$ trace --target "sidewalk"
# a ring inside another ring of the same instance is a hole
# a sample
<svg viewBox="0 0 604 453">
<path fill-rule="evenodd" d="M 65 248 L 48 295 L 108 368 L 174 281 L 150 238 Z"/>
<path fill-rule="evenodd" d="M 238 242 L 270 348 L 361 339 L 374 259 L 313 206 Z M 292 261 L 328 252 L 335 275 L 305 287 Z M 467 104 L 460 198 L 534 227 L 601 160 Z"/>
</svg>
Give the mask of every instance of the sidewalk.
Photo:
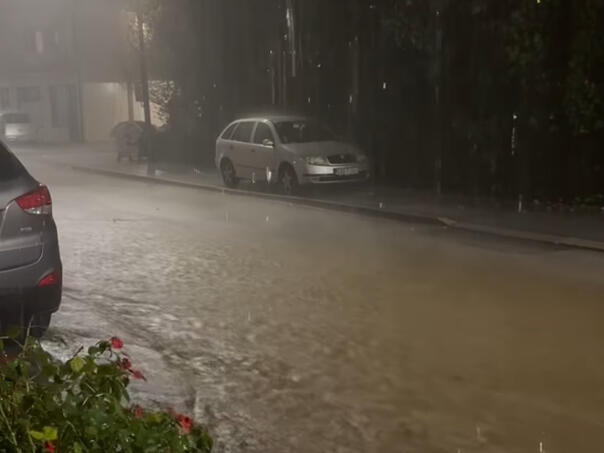
<svg viewBox="0 0 604 453">
<path fill-rule="evenodd" d="M 184 185 L 202 189 L 275 199 L 281 199 L 296 203 L 383 217 L 441 225 L 459 229 L 500 236 L 600 251 L 604 252 L 604 209 L 576 212 L 549 212 L 543 209 L 519 213 L 511 206 L 497 206 L 449 197 L 438 198 L 421 192 L 399 189 L 337 185 L 310 189 L 301 197 L 286 197 L 276 194 L 264 185 L 243 184 L 238 191 L 224 188 L 220 177 L 214 169 L 198 169 L 174 165 L 162 165 L 154 177 L 147 176 L 147 167 L 145 163 L 117 162 L 115 153 L 109 144 L 60 147 L 46 147 L 35 150 L 42 158 L 81 170 L 162 183 Z"/>
</svg>

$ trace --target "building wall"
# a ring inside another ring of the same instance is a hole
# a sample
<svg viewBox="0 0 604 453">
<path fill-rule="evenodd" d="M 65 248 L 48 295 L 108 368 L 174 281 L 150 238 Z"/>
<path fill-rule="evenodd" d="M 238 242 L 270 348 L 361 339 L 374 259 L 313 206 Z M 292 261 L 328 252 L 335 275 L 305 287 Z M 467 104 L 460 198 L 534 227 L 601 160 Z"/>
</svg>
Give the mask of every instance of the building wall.
<svg viewBox="0 0 604 453">
<path fill-rule="evenodd" d="M 43 73 L 72 73 L 74 62 L 74 43 L 72 15 L 69 11 L 74 0 L 0 0 L 0 62 L 0 78 L 8 76 L 18 76 Z"/>
<path fill-rule="evenodd" d="M 110 131 L 115 124 L 121 121 L 128 119 L 128 105 L 127 88 L 122 84 L 114 82 L 107 83 L 85 83 L 82 87 L 83 133 L 85 141 L 93 141 L 106 140 L 110 138 Z"/>
<path fill-rule="evenodd" d="M 85 83 L 82 87 L 82 107 L 84 140 L 89 142 L 110 140 L 110 131 L 117 123 L 129 120 L 128 113 L 128 92 L 127 83 L 111 82 Z M 132 108 L 134 121 L 144 121 L 144 110 L 141 102 L 133 101 Z M 152 124 L 159 126 L 163 124 L 158 114 L 158 106 L 152 104 L 151 113 Z"/>
<path fill-rule="evenodd" d="M 16 79 L 0 79 L 0 90 L 7 90 L 9 104 L 0 106 L 0 113 L 20 112 L 29 114 L 37 133 L 37 139 L 42 142 L 64 142 L 77 140 L 79 131 L 79 120 L 83 122 L 82 127 L 83 141 L 102 141 L 111 139 L 110 132 L 117 123 L 129 120 L 128 91 L 126 82 L 93 82 L 83 83 L 80 92 L 81 104 L 77 98 L 73 99 L 78 117 L 58 119 L 56 95 L 54 101 L 51 91 L 70 86 L 76 95 L 78 83 L 73 77 L 41 75 L 35 75 Z M 18 102 L 18 92 L 19 88 L 32 88 L 40 92 L 39 98 L 31 102 Z M 133 120 L 144 121 L 143 103 L 132 100 Z M 153 125 L 160 126 L 164 123 L 159 114 L 159 106 L 151 103 L 151 120 Z M 81 120 L 79 111 L 81 107 Z"/>
<path fill-rule="evenodd" d="M 71 17 L 68 13 L 73 0 L 50 0 L 42 2 L 38 0 L 0 0 L 0 88 L 8 97 L 8 104 L 0 106 L 3 111 L 28 113 L 37 132 L 38 139 L 42 141 L 65 141 L 73 138 L 79 128 L 79 116 L 77 111 L 77 79 L 73 66 L 73 31 L 71 25 Z M 24 100 L 19 94 L 25 88 L 40 94 L 33 99 Z M 62 93 L 68 93 L 76 97 L 67 102 Z M 61 110 L 64 114 L 58 115 Z"/>
<path fill-rule="evenodd" d="M 15 112 L 29 113 L 33 126 L 37 132 L 37 140 L 45 142 L 64 142 L 77 138 L 79 118 L 76 111 L 70 116 L 68 111 L 63 115 L 58 115 L 56 92 L 60 88 L 64 91 L 68 87 L 72 92 L 76 92 L 77 84 L 75 80 L 69 76 L 53 75 L 32 75 L 11 79 L 0 79 L 0 89 L 4 89 L 8 96 L 8 105 L 1 106 L 0 113 Z M 35 99 L 23 101 L 18 94 L 20 89 L 34 90 L 40 95 Z M 77 109 L 77 97 L 71 100 L 74 109 Z M 55 92 L 54 99 L 51 91 Z"/>
<path fill-rule="evenodd" d="M 75 11 L 74 27 L 75 37 L 74 50 L 77 54 L 78 67 L 82 79 L 87 82 L 124 82 L 128 80 L 135 80 L 139 74 L 138 60 L 131 44 L 132 38 L 130 30 L 130 22 L 133 16 L 124 10 L 125 2 L 102 0 L 78 0 Z"/>
<path fill-rule="evenodd" d="M 9 105 L 0 105 L 0 110 L 28 113 L 38 133 L 38 140 L 57 142 L 82 139 L 93 141 L 109 139 L 111 128 L 118 122 L 128 120 L 128 99 L 126 82 L 138 76 L 136 59 L 132 58 L 128 35 L 128 14 L 124 12 L 125 1 L 117 0 L 0 0 L 0 95 L 8 94 Z M 23 86 L 39 90 L 40 96 L 31 102 L 18 102 L 18 92 Z M 142 119 L 142 107 L 135 101 L 133 107 L 135 119 Z M 67 125 L 65 116 L 69 116 Z"/>
</svg>

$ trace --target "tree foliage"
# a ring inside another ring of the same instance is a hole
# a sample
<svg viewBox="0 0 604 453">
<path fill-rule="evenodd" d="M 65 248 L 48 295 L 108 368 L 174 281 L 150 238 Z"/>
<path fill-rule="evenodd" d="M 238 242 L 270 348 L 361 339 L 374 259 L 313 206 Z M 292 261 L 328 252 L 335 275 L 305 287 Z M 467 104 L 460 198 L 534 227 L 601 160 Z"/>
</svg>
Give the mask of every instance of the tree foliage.
<svg viewBox="0 0 604 453">
<path fill-rule="evenodd" d="M 551 93 L 558 96 L 553 106 L 551 114 L 562 113 L 574 134 L 586 134 L 593 133 L 604 127 L 603 117 L 604 81 L 602 70 L 604 66 L 604 39 L 602 31 L 602 24 L 604 20 L 604 2 L 597 0 L 551 0 L 531 1 L 527 0 L 519 3 L 512 12 L 507 29 L 508 55 L 512 76 L 516 78 L 522 90 L 544 95 Z"/>
<path fill-rule="evenodd" d="M 547 196 L 571 196 L 604 190 L 604 158 L 600 151 L 604 135 L 604 0 L 350 0 L 346 2 L 261 0 L 187 0 L 152 0 L 153 36 L 149 51 L 157 72 L 172 83 L 156 93 L 173 125 L 200 149 L 209 149 L 222 125 L 239 112 L 268 105 L 275 100 L 287 108 L 328 118 L 339 130 L 368 149 L 376 163 L 376 172 L 383 181 L 427 188 L 433 184 L 435 163 L 442 157 L 443 187 L 485 195 L 516 196 L 519 190 Z M 296 54 L 292 56 L 285 19 L 287 4 L 295 4 Z M 518 150 L 510 149 L 513 127 Z M 295 60 L 297 75 L 293 76 L 291 65 Z"/>
</svg>

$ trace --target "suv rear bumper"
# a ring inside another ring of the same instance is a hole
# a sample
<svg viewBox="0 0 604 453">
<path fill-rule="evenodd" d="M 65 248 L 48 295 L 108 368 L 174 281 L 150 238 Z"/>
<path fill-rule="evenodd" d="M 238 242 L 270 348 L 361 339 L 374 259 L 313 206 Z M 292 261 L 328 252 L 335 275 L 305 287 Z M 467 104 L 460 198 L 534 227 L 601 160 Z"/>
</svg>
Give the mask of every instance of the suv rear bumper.
<svg viewBox="0 0 604 453">
<path fill-rule="evenodd" d="M 60 284 L 51 287 L 37 288 L 33 288 L 17 291 L 11 293 L 7 291 L 0 294 L 0 333 L 5 333 L 6 328 L 12 326 L 18 326 L 25 327 L 33 315 L 45 313 L 50 314 L 56 312 L 60 307 L 62 288 Z"/>
<path fill-rule="evenodd" d="M 37 262 L 22 267 L 0 271 L 0 315 L 24 313 L 29 314 L 44 312 L 54 312 L 58 310 L 61 302 L 62 292 L 62 280 L 51 286 L 37 287 L 38 283 L 45 277 L 54 272 L 62 274 L 62 265 L 60 257 L 58 242 L 56 232 L 44 233 L 45 239 L 42 254 Z"/>
</svg>

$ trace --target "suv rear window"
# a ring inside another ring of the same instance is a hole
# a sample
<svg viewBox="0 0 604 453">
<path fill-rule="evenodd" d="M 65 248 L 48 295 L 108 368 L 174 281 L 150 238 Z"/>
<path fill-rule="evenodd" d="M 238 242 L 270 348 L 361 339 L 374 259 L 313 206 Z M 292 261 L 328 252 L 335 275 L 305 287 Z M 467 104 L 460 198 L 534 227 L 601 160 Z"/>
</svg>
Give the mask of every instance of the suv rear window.
<svg viewBox="0 0 604 453">
<path fill-rule="evenodd" d="M 23 167 L 22 166 L 14 155 L 6 149 L 2 143 L 0 143 L 0 183 L 11 180 L 15 179 L 21 175 L 23 171 Z"/>
</svg>

